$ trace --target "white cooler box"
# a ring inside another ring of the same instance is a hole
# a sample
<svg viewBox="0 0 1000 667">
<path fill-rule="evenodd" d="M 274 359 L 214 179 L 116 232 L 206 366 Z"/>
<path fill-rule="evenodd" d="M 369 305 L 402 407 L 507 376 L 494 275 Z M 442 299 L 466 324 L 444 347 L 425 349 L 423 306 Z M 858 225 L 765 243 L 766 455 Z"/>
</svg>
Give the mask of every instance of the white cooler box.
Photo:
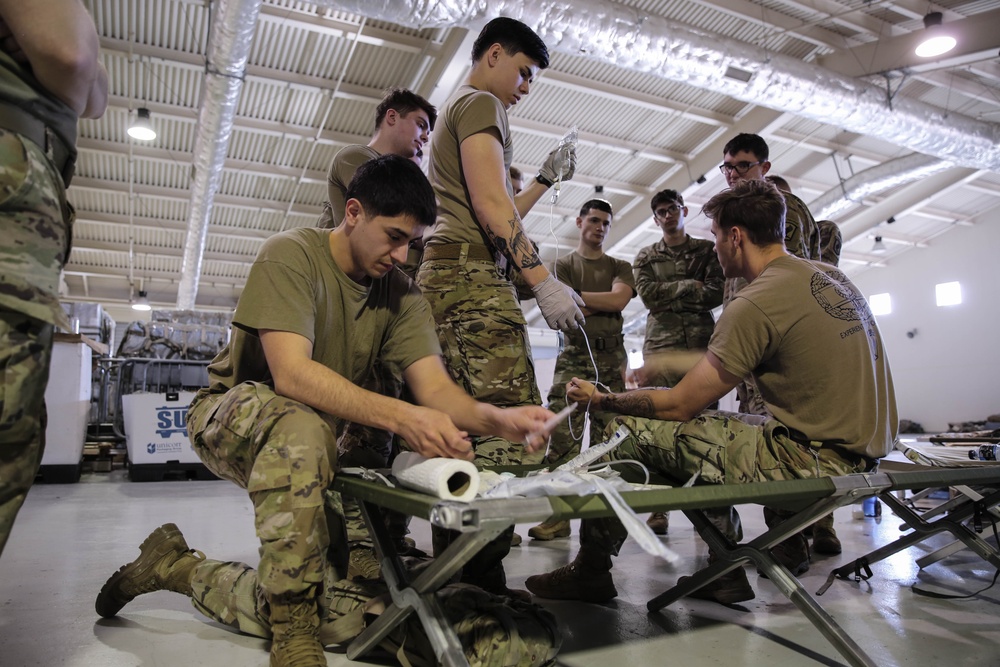
<svg viewBox="0 0 1000 667">
<path fill-rule="evenodd" d="M 216 479 L 205 467 L 194 451 L 187 434 L 187 410 L 196 393 L 187 391 L 183 392 L 122 394 L 123 414 L 129 463 L 129 477 L 134 481 L 146 481 L 163 479 L 168 473 L 180 473 L 187 477 L 202 479 Z"/>
</svg>

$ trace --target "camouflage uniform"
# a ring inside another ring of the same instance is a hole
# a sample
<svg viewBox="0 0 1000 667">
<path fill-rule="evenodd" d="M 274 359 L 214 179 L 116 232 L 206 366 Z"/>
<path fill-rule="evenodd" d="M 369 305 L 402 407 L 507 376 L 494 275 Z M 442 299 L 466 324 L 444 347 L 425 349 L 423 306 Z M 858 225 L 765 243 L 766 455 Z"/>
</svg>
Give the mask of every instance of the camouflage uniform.
<svg viewBox="0 0 1000 667">
<path fill-rule="evenodd" d="M 620 312 L 594 312 L 587 316 L 582 332 L 576 330 L 562 333 L 566 348 L 561 350 L 556 361 L 553 382 L 548 395 L 548 408 L 557 413 L 566 406 L 565 385 L 574 377 L 593 379 L 596 373 L 599 380 L 613 392 L 624 391 L 624 371 L 628 364 L 622 332 L 623 319 Z M 552 267 L 553 274 L 563 283 L 580 292 L 608 293 L 620 283 L 629 287 L 629 299 L 635 296 L 635 288 L 632 268 L 629 263 L 602 253 L 598 258 L 587 258 L 575 251 L 559 258 Z M 568 459 L 580 453 L 584 422 L 584 405 L 567 420 L 561 421 L 551 435 L 546 459 L 551 463 Z M 611 414 L 593 411 L 590 415 L 590 443 L 598 443 Z"/>
<path fill-rule="evenodd" d="M 73 213 L 65 198 L 66 179 L 60 172 L 65 166 L 57 163 L 56 148 L 60 150 L 59 162 L 74 155 L 76 114 L 64 104 L 25 86 L 29 75 L 5 54 L 0 54 L 0 146 L 0 235 L 4 239 L 0 253 L 0 368 L 4 369 L 0 393 L 0 554 L 4 548 L 17 514 L 36 475 L 43 454 L 46 423 L 44 395 L 49 376 L 54 326 L 69 328 L 69 321 L 59 303 L 58 290 L 59 274 L 69 256 Z M 3 128 L 7 114 L 17 114 L 39 131 L 33 138 Z M 61 123 L 60 128 L 71 136 L 57 135 L 46 122 L 18 109 L 30 107 Z"/>
<path fill-rule="evenodd" d="M 838 226 L 835 222 L 828 220 L 816 221 L 820 236 L 820 253 L 819 257 L 820 261 L 830 264 L 834 266 L 839 266 L 839 262 L 842 246 L 842 234 Z"/>
<path fill-rule="evenodd" d="M 198 393 L 189 410 L 188 427 L 194 449 L 206 466 L 220 477 L 230 480 L 248 491 L 255 508 L 257 534 L 262 543 L 258 577 L 263 592 L 273 594 L 303 593 L 322 582 L 327 560 L 326 547 L 331 542 L 324 506 L 324 492 L 332 482 L 337 456 L 335 435 L 329 424 L 311 408 L 301 403 L 275 394 L 271 387 L 257 382 L 244 382 L 224 394 L 214 394 L 205 388 Z"/>
<path fill-rule="evenodd" d="M 472 260 L 465 261 L 425 259 L 418 272 L 417 282 L 433 313 L 445 363 L 453 379 L 477 400 L 500 407 L 541 404 L 541 399 L 535 376 L 525 321 L 510 280 L 499 273 L 494 261 Z M 478 467 L 513 465 L 521 463 L 523 445 L 492 436 L 474 438 L 475 462 Z"/>
<path fill-rule="evenodd" d="M 612 392 L 625 392 L 623 374 L 628 362 L 621 336 L 600 339 L 600 343 L 591 338 L 590 343 L 593 353 L 593 363 L 586 345 L 578 334 L 581 343 L 569 342 L 558 355 L 552 385 L 548 395 L 548 408 L 554 412 L 560 412 L 567 404 L 565 386 L 573 377 L 593 378 L 596 364 L 601 382 Z M 584 427 L 583 408 L 582 404 L 568 419 L 561 421 L 551 434 L 546 461 L 552 464 L 566 460 L 580 453 Z M 614 418 L 614 414 L 600 411 L 589 412 L 590 420 L 590 444 L 599 443 L 609 421 Z"/>
<path fill-rule="evenodd" d="M 819 259 L 821 255 L 821 243 L 819 227 L 803 201 L 791 193 L 782 192 L 786 202 L 785 247 L 791 255 L 805 259 Z M 747 378 L 736 386 L 740 413 L 768 415 L 767 409 L 752 378 Z M 725 281 L 723 300 L 723 308 L 727 306 L 736 294 L 748 284 L 744 278 L 732 278 Z"/>
<path fill-rule="evenodd" d="M 634 270 L 636 290 L 650 312 L 647 319 L 643 353 L 649 354 L 672 349 L 706 349 L 714 327 L 711 310 L 721 304 L 725 279 L 712 242 L 687 236 L 682 244 L 670 247 L 663 239 L 639 251 L 634 262 Z M 681 378 L 669 373 L 648 379 L 647 385 L 673 387 Z"/>
<path fill-rule="evenodd" d="M 605 436 L 609 438 L 620 425 L 626 426 L 631 434 L 605 460 L 634 459 L 645 464 L 650 470 L 681 484 L 699 472 L 699 483 L 732 484 L 836 476 L 866 471 L 869 462 L 861 458 L 838 453 L 828 448 L 813 448 L 793 440 L 787 427 L 772 418 L 754 415 L 707 411 L 689 421 L 681 422 L 619 416 L 606 428 Z M 616 555 L 628 534 L 619 520 L 611 518 L 584 520 L 581 527 L 581 552 Z M 743 539 L 738 514 L 728 507 L 705 512 L 714 525 L 729 539 L 738 542 Z M 633 473 L 627 465 L 620 469 L 626 478 Z"/>
<path fill-rule="evenodd" d="M 501 274 L 492 260 L 428 260 L 426 255 L 417 274 L 417 281 L 433 312 L 445 364 L 452 378 L 468 393 L 479 401 L 502 407 L 541 404 L 541 398 L 535 376 L 525 321 L 510 280 Z M 510 552 L 512 527 L 488 544 L 463 567 L 463 580 L 496 593 L 507 584 L 501 560 Z M 477 468 L 522 464 L 523 445 L 494 436 L 478 437 L 473 434 L 474 462 Z M 433 536 L 435 554 L 440 554 L 458 533 L 435 530 Z"/>
</svg>

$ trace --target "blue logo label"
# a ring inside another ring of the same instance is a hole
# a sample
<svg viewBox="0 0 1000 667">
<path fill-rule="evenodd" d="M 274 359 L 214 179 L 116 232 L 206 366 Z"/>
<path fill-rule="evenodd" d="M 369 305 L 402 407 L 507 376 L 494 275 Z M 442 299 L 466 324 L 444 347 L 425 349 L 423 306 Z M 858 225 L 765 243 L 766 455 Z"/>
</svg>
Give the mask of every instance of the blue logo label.
<svg viewBox="0 0 1000 667">
<path fill-rule="evenodd" d="M 154 443 L 148 443 L 146 449 L 147 449 L 147 453 L 151 454 L 155 454 L 156 450 L 156 444 Z"/>
<path fill-rule="evenodd" d="M 186 435 L 186 420 L 188 409 L 187 405 L 181 406 L 165 406 L 157 408 L 157 425 L 156 432 L 160 437 L 165 439 L 170 437 L 175 434 Z"/>
</svg>

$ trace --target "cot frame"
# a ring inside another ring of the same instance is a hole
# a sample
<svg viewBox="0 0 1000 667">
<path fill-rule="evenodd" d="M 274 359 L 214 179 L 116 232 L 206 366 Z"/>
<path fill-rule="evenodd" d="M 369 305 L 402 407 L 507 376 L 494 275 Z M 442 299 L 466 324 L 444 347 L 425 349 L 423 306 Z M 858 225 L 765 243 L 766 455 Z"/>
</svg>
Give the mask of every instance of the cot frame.
<svg viewBox="0 0 1000 667">
<path fill-rule="evenodd" d="M 1000 466 L 995 467 L 859 473 L 845 476 L 742 484 L 651 488 L 621 493 L 635 513 L 681 509 L 717 556 L 715 562 L 647 602 L 648 611 L 656 612 L 749 561 L 754 563 L 805 616 L 853 667 L 877 667 L 875 663 L 820 605 L 795 576 L 771 555 L 770 548 L 836 509 L 876 495 L 914 528 L 914 534 L 896 540 L 894 550 L 867 555 L 869 563 L 923 540 L 932 532 L 920 524 L 922 520 L 891 494 L 895 491 L 959 485 L 1000 487 Z M 474 500 L 468 504 L 446 501 L 413 491 L 388 487 L 374 480 L 338 474 L 333 489 L 358 500 L 373 541 L 393 603 L 347 647 L 347 657 L 354 660 L 367 654 L 412 613 L 417 613 L 441 666 L 468 667 L 468 661 L 434 594 L 481 548 L 514 524 L 550 520 L 600 518 L 615 515 L 609 504 L 599 495 Z M 392 510 L 427 520 L 434 526 L 459 531 L 459 537 L 427 567 L 411 580 L 394 548 L 383 521 L 383 510 Z M 702 510 L 751 503 L 793 510 L 792 516 L 748 542 L 734 545 L 710 523 Z M 985 559 L 1000 567 L 998 551 L 961 523 L 980 507 L 992 508 L 1000 503 L 1000 490 L 979 501 L 972 501 L 934 522 L 933 532 L 950 531 Z M 856 570 L 853 562 L 840 568 L 849 576 Z"/>
</svg>

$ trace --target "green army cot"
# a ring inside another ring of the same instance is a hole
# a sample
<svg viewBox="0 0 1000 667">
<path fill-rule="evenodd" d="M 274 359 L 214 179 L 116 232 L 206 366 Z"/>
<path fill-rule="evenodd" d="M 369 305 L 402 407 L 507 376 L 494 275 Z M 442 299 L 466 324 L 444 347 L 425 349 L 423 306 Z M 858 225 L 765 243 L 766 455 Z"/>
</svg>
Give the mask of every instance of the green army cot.
<svg viewBox="0 0 1000 667">
<path fill-rule="evenodd" d="M 997 487 L 996 477 L 1000 474 L 1000 465 L 994 462 L 975 467 L 945 468 L 884 460 L 878 468 L 893 481 L 892 490 L 880 494 L 880 500 L 906 524 L 900 528 L 911 531 L 890 543 L 874 550 L 834 570 L 830 577 L 860 580 L 871 576 L 870 566 L 903 550 L 921 543 L 935 535 L 948 533 L 956 539 L 950 544 L 915 560 L 918 567 L 924 568 L 966 547 L 1000 571 L 1000 544 L 995 546 L 979 535 L 990 524 L 996 539 L 996 524 L 1000 519 L 1000 491 Z M 925 512 L 918 512 L 896 493 L 938 488 L 952 488 L 955 497 Z"/>
<path fill-rule="evenodd" d="M 648 487 L 620 494 L 635 513 L 681 509 L 718 557 L 715 562 L 646 603 L 650 612 L 658 611 L 748 561 L 753 562 L 853 666 L 872 667 L 876 664 L 818 603 L 792 573 L 775 560 L 768 549 L 838 508 L 879 494 L 895 512 L 898 508 L 891 495 L 892 491 L 959 485 L 1000 487 L 1000 466 L 988 468 L 941 469 L 915 471 L 858 473 L 846 476 L 743 484 L 682 487 Z M 348 659 L 360 658 L 380 644 L 390 631 L 416 612 L 442 666 L 455 667 L 469 665 L 434 595 L 477 551 L 513 524 L 565 519 L 583 519 L 615 516 L 612 508 L 601 495 L 490 499 L 477 499 L 469 503 L 448 502 L 423 493 L 387 486 L 371 474 L 360 477 L 339 473 L 332 488 L 359 501 L 372 538 L 393 603 L 347 647 Z M 382 510 L 392 510 L 427 520 L 432 525 L 460 532 L 459 537 L 425 569 L 411 579 L 395 551 L 383 520 Z M 709 522 L 702 509 L 744 504 L 758 504 L 794 511 L 791 517 L 746 543 L 732 544 Z M 995 493 L 978 502 L 979 507 L 1000 505 L 1000 493 Z M 957 515 L 950 530 L 955 534 L 968 532 Z"/>
</svg>

